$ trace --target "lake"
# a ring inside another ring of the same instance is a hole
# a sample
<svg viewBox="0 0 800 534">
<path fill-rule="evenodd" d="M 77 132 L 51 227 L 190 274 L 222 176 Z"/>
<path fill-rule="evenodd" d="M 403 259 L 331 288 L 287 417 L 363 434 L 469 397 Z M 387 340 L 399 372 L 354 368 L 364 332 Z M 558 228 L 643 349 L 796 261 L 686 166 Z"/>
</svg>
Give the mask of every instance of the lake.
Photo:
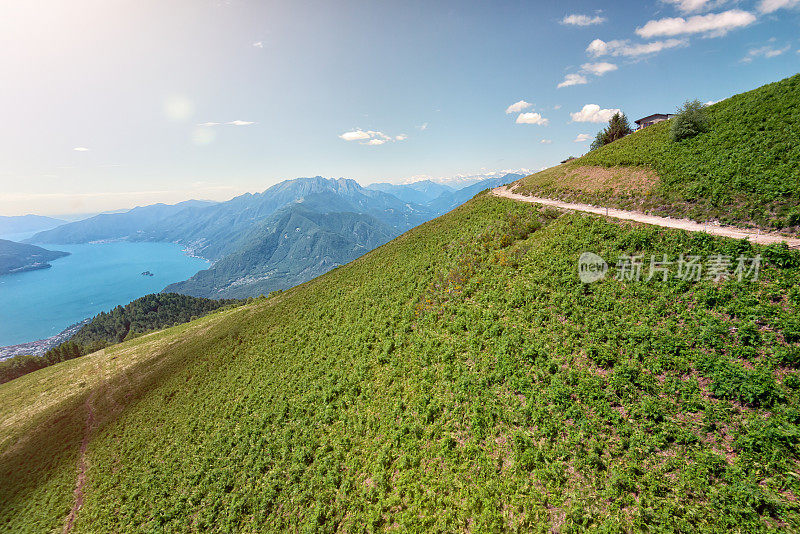
<svg viewBox="0 0 800 534">
<path fill-rule="evenodd" d="M 169 284 L 187 279 L 210 264 L 204 260 L 185 255 L 179 245 L 168 243 L 145 243 L 114 242 L 101 244 L 57 245 L 38 245 L 48 249 L 70 252 L 71 255 L 51 261 L 52 268 L 0 276 L 0 346 L 19 344 L 53 336 L 72 324 L 131 301 L 144 295 L 161 291 Z M 154 276 L 142 276 L 143 271 L 150 271 Z"/>
</svg>

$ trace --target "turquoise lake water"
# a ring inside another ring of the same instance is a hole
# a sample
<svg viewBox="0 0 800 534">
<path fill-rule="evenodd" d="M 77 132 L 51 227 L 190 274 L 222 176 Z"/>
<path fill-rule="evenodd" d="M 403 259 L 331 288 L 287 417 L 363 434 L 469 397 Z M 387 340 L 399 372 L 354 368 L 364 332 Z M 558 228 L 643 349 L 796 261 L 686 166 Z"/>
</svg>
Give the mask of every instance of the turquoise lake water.
<svg viewBox="0 0 800 534">
<path fill-rule="evenodd" d="M 0 276 L 0 346 L 13 345 L 46 338 L 58 333 L 70 325 L 150 293 L 159 292 L 169 284 L 187 279 L 210 265 L 204 260 L 187 256 L 178 245 L 167 243 L 141 243 L 116 242 L 100 244 L 61 245 L 40 245 L 47 249 L 71 252 L 70 256 L 52 260 L 52 268 Z M 143 271 L 150 271 L 154 276 L 141 276 Z"/>
</svg>

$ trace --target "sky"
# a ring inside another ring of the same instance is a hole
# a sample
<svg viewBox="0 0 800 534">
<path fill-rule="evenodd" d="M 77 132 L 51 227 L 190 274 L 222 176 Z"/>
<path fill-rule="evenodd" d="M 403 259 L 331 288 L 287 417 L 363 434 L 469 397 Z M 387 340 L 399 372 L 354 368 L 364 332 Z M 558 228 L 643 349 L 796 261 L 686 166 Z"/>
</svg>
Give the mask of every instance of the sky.
<svg viewBox="0 0 800 534">
<path fill-rule="evenodd" d="M 261 191 L 282 180 L 305 176 L 347 177 L 366 185 L 375 182 L 403 183 L 428 178 L 445 181 L 467 175 L 539 170 L 586 151 L 591 140 L 616 109 L 624 111 L 631 121 L 649 114 L 672 112 L 688 98 L 710 103 L 797 73 L 800 68 L 800 0 L 721 0 L 460 2 L 173 0 L 3 0 L 0 10 L 0 97 L 3 125 L 0 129 L 0 215 L 88 213 L 191 198 L 223 200 L 247 191 Z"/>
</svg>

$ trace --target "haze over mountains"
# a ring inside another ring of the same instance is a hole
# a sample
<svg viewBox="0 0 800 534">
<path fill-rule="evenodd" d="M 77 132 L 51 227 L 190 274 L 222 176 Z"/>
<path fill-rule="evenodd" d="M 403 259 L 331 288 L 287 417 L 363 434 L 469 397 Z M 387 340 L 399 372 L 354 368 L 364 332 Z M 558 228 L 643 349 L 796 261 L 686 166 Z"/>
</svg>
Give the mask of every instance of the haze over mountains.
<svg viewBox="0 0 800 534">
<path fill-rule="evenodd" d="M 29 214 L 21 216 L 0 216 L 0 235 L 5 235 L 48 230 L 64 224 L 66 221 L 61 219 L 38 215 Z"/>
<path fill-rule="evenodd" d="M 64 244 L 114 240 L 173 242 L 185 246 L 191 253 L 213 261 L 214 265 L 186 281 L 169 286 L 166 290 L 197 296 L 216 298 L 249 297 L 296 285 L 352 260 L 408 230 L 461 204 L 482 190 L 519 179 L 522 175 L 508 174 L 501 177 L 487 179 L 459 189 L 428 181 L 405 185 L 377 184 L 365 187 L 350 179 L 302 178 L 281 182 L 261 193 L 240 195 L 226 202 L 188 201 L 173 205 L 159 204 L 136 208 L 121 214 L 103 214 L 38 233 L 26 241 L 30 243 Z"/>
</svg>

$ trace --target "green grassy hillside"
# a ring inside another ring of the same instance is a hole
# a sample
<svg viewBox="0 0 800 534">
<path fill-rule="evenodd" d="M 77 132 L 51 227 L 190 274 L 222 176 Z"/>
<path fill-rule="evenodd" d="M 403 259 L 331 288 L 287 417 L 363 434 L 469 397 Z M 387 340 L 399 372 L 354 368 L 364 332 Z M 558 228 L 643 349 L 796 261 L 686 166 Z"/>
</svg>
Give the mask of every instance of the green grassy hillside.
<svg viewBox="0 0 800 534">
<path fill-rule="evenodd" d="M 518 182 L 518 191 L 630 209 L 639 209 L 663 215 L 686 216 L 701 220 L 717 219 L 725 223 L 746 224 L 800 231 L 800 74 L 732 97 L 707 108 L 709 120 L 708 131 L 679 142 L 669 140 L 669 121 L 646 128 L 567 163 L 527 177 Z"/>
<path fill-rule="evenodd" d="M 296 288 L 32 373 L 0 387 L 0 529 L 11 532 L 60 530 L 73 504 L 82 441 L 86 434 L 84 500 L 72 532 L 448 531 L 653 530 L 750 531 L 800 526 L 800 373 L 799 256 L 780 247 L 754 248 L 747 243 L 576 214 L 562 214 L 483 195 L 446 215 L 423 225 L 351 263 Z M 611 277 L 587 286 L 577 280 L 576 258 L 587 249 L 611 260 L 622 254 L 765 254 L 766 264 L 759 280 L 622 282 Z"/>
</svg>

